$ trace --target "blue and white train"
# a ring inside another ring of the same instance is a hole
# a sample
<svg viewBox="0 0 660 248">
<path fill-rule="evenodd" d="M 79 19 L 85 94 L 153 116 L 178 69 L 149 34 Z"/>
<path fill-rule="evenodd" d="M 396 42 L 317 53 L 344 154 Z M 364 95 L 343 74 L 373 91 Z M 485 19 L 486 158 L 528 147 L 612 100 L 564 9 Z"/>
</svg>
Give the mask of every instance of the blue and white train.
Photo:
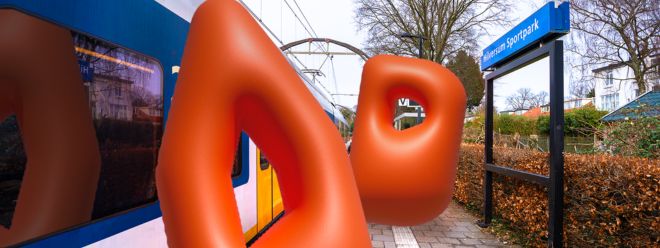
<svg viewBox="0 0 660 248">
<path fill-rule="evenodd" d="M 101 154 L 101 173 L 96 193 L 93 212 L 89 222 L 66 228 L 50 234 L 28 238 L 14 245 L 30 247 L 162 247 L 167 245 L 156 189 L 154 173 L 163 129 L 167 122 L 168 113 L 192 14 L 199 3 L 173 0 L 61 0 L 55 1 L 33 0 L 0 0 L 0 9 L 12 9 L 70 30 L 75 53 L 78 59 Z M 251 243 L 282 214 L 283 209 L 276 175 L 253 142 L 243 133 L 236 157 L 232 175 L 235 195 L 247 244 Z M 0 229 L 11 227 L 12 216 L 20 189 L 26 161 L 29 157 L 21 147 L 20 131 L 15 116 L 0 121 L 0 195 Z M 297 70 L 303 81 L 347 141 L 349 126 L 327 93 L 318 87 L 301 72 Z"/>
</svg>

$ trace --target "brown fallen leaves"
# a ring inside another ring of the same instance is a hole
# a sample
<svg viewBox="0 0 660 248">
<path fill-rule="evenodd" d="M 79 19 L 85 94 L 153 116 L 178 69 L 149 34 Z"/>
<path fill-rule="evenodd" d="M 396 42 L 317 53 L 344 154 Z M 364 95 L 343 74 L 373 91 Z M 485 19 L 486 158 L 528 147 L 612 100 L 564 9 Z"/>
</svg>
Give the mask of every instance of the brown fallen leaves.
<svg viewBox="0 0 660 248">
<path fill-rule="evenodd" d="M 617 246 L 633 247 L 652 247 L 660 244 L 660 160 L 621 156 L 565 154 L 564 242 L 570 247 Z M 545 247 L 547 235 L 548 210 L 547 189 L 541 186 L 515 179 L 496 175 L 494 179 L 494 198 L 495 214 L 509 222 L 516 228 L 524 231 L 527 238 L 538 240 L 537 247 Z M 483 145 L 463 143 L 458 167 L 454 198 L 460 202 L 479 206 L 483 205 Z M 549 174 L 547 153 L 512 148 L 494 147 L 494 159 L 496 164 L 544 175 Z"/>
</svg>

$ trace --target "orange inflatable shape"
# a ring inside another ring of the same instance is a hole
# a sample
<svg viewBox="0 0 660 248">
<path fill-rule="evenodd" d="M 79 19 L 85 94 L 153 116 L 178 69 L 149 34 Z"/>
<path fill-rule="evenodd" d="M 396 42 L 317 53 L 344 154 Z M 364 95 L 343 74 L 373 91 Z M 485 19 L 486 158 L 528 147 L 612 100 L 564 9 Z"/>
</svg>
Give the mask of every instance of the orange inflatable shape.
<svg viewBox="0 0 660 248">
<path fill-rule="evenodd" d="M 278 175 L 286 214 L 254 243 L 252 247 L 370 247 L 370 241 L 350 163 L 339 134 L 283 55 L 241 5 L 233 0 L 211 0 L 202 4 L 193 18 L 160 154 L 157 170 L 157 186 L 169 245 L 175 247 L 245 247 L 245 242 L 231 182 L 232 163 L 240 131 L 244 130 L 267 155 Z"/>
<path fill-rule="evenodd" d="M 454 184 L 456 167 L 461 138 L 466 100 L 466 96 L 462 85 L 455 75 L 439 64 L 424 60 L 382 55 L 370 59 L 365 65 L 359 99 L 351 153 L 351 160 L 367 220 L 378 223 L 396 225 L 411 225 L 418 224 L 431 220 L 446 209 L 451 199 Z M 421 124 L 403 131 L 395 130 L 392 125 L 395 103 L 399 98 L 410 98 L 420 103 L 424 108 L 427 117 Z"/>
<path fill-rule="evenodd" d="M 15 114 L 20 130 L 25 150 L 28 158 L 10 229 L 0 228 L 0 248 L 86 222 L 90 220 L 100 171 L 100 155 L 89 108 L 75 55 L 70 31 L 13 10 L 0 10 L 0 123 L 10 115 Z"/>
</svg>

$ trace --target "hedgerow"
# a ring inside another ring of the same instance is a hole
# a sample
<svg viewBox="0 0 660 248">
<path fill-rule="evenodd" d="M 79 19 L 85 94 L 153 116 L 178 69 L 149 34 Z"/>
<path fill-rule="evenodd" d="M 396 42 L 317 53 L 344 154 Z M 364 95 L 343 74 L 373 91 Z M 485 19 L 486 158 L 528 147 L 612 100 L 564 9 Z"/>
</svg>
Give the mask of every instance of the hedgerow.
<svg viewBox="0 0 660 248">
<path fill-rule="evenodd" d="M 581 108 L 573 109 L 564 113 L 564 134 L 567 136 L 591 136 L 603 126 L 600 120 L 608 111 L 597 111 L 593 105 L 588 105 Z M 550 128 L 549 115 L 544 115 L 537 118 L 537 126 L 538 134 L 549 135 Z"/>
<path fill-rule="evenodd" d="M 660 160 L 654 159 L 594 154 L 587 155 L 565 154 L 564 242 L 569 247 L 656 247 L 660 241 Z M 546 246 L 548 213 L 547 208 L 547 189 L 531 183 L 496 175 L 494 179 L 494 211 L 496 216 L 508 222 L 517 229 L 522 231 L 531 246 L 542 247 Z M 456 200 L 467 205 L 483 206 L 483 145 L 473 144 L 463 144 L 461 150 L 454 196 Z M 548 175 L 547 154 L 529 150 L 494 147 L 494 159 L 496 164 L 540 174 Z"/>
</svg>

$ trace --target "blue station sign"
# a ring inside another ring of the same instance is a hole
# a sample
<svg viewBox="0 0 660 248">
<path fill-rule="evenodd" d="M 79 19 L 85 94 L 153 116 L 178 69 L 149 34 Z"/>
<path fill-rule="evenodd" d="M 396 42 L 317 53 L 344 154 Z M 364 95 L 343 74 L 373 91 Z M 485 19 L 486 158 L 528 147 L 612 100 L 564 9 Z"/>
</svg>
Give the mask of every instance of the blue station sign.
<svg viewBox="0 0 660 248">
<path fill-rule="evenodd" d="M 545 5 L 486 48 L 483 51 L 481 58 L 481 70 L 487 70 L 502 63 L 505 59 L 510 58 L 531 45 L 541 41 L 555 39 L 568 33 L 570 29 L 569 2 L 563 2 L 558 6 L 553 2 L 549 2 Z"/>
</svg>

